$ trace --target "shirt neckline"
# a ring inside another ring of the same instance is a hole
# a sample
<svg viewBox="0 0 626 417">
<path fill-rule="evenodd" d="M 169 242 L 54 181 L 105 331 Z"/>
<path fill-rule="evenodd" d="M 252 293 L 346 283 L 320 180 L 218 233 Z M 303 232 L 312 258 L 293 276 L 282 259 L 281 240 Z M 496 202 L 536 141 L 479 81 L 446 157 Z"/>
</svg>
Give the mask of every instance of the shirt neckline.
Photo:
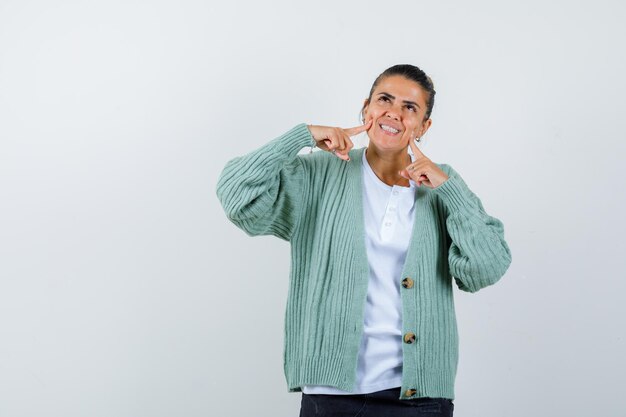
<svg viewBox="0 0 626 417">
<path fill-rule="evenodd" d="M 365 170 L 373 181 L 383 188 L 387 191 L 392 191 L 407 192 L 413 192 L 416 186 L 415 182 L 411 179 L 409 179 L 409 187 L 398 185 L 389 185 L 382 181 L 375 173 L 369 164 L 366 157 L 366 151 L 367 147 L 364 147 L 362 154 L 362 163 Z M 409 153 L 412 161 L 414 160 L 413 155 Z"/>
</svg>

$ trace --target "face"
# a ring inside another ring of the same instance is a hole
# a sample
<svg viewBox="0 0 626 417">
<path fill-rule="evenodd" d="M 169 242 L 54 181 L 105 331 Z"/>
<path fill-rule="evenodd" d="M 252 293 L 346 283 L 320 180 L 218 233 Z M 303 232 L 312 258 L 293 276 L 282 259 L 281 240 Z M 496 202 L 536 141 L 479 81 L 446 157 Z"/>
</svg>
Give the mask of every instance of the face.
<svg viewBox="0 0 626 417">
<path fill-rule="evenodd" d="M 427 107 L 426 102 L 428 94 L 419 84 L 402 76 L 388 76 L 381 80 L 372 94 L 370 103 L 366 98 L 364 105 L 363 113 L 366 124 L 370 119 L 374 119 L 372 125 L 367 132 L 370 139 L 370 145 L 382 151 L 397 151 L 405 149 L 409 146 L 409 141 L 422 136 L 428 129 L 432 123 L 431 119 L 424 120 Z"/>
</svg>

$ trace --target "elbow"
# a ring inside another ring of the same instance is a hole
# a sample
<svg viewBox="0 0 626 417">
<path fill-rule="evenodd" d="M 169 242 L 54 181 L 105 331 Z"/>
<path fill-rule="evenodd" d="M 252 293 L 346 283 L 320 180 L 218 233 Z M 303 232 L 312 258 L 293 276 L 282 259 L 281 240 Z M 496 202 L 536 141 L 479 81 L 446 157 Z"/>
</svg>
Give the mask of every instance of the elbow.
<svg viewBox="0 0 626 417">
<path fill-rule="evenodd" d="M 234 221 L 243 217 L 242 214 L 244 212 L 245 206 L 242 202 L 241 197 L 242 192 L 237 187 L 233 187 L 233 184 L 229 183 L 223 175 L 222 175 L 218 181 L 215 191 L 215 193 L 228 219 Z"/>
<path fill-rule="evenodd" d="M 482 289 L 493 285 L 499 281 L 502 276 L 498 276 L 490 278 L 473 279 L 468 277 L 462 278 L 454 277 L 458 288 L 464 292 L 473 293 L 477 292 Z"/>
<path fill-rule="evenodd" d="M 477 264 L 471 264 L 467 262 L 461 267 L 460 263 L 451 263 L 453 274 L 454 278 L 459 289 L 466 292 L 474 293 L 484 288 L 494 285 L 503 277 L 510 266 L 512 261 L 510 250 L 506 250 L 497 258 L 492 258 L 492 262 Z"/>
</svg>

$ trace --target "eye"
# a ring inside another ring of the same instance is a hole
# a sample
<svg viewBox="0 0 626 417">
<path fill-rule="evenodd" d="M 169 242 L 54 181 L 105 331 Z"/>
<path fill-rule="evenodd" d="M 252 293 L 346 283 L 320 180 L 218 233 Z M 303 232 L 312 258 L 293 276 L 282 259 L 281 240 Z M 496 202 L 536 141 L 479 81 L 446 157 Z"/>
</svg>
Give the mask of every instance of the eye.
<svg viewBox="0 0 626 417">
<path fill-rule="evenodd" d="M 385 101 L 389 101 L 389 98 L 385 96 L 381 96 L 379 99 L 379 101 L 381 100 Z"/>
<path fill-rule="evenodd" d="M 416 112 L 417 112 L 417 108 L 416 110 L 415 106 L 410 105 L 406 107 L 409 108 L 411 111 Z"/>
</svg>

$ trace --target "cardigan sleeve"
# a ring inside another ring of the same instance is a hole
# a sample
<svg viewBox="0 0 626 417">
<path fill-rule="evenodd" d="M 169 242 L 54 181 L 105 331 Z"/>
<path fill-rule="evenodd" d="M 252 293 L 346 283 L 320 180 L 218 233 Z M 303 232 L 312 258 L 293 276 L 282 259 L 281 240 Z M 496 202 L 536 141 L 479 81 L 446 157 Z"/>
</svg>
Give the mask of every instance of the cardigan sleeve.
<svg viewBox="0 0 626 417">
<path fill-rule="evenodd" d="M 302 207 L 304 187 L 304 169 L 298 153 L 303 147 L 312 145 L 313 138 L 306 124 L 301 123 L 285 133 L 246 155 L 236 157 L 227 162 L 218 179 L 216 193 L 229 220 L 250 236 L 273 235 L 288 241 L 293 233 Z"/>
<path fill-rule="evenodd" d="M 496 283 L 505 273 L 512 261 L 511 252 L 504 237 L 503 223 L 498 219 L 487 214 L 479 198 L 471 191 L 458 173 L 450 166 L 446 164 L 438 164 L 449 177 L 445 182 L 432 189 L 442 200 L 446 210 L 446 228 L 451 241 L 448 253 L 449 270 L 460 290 L 473 293 L 483 288 Z"/>
</svg>

